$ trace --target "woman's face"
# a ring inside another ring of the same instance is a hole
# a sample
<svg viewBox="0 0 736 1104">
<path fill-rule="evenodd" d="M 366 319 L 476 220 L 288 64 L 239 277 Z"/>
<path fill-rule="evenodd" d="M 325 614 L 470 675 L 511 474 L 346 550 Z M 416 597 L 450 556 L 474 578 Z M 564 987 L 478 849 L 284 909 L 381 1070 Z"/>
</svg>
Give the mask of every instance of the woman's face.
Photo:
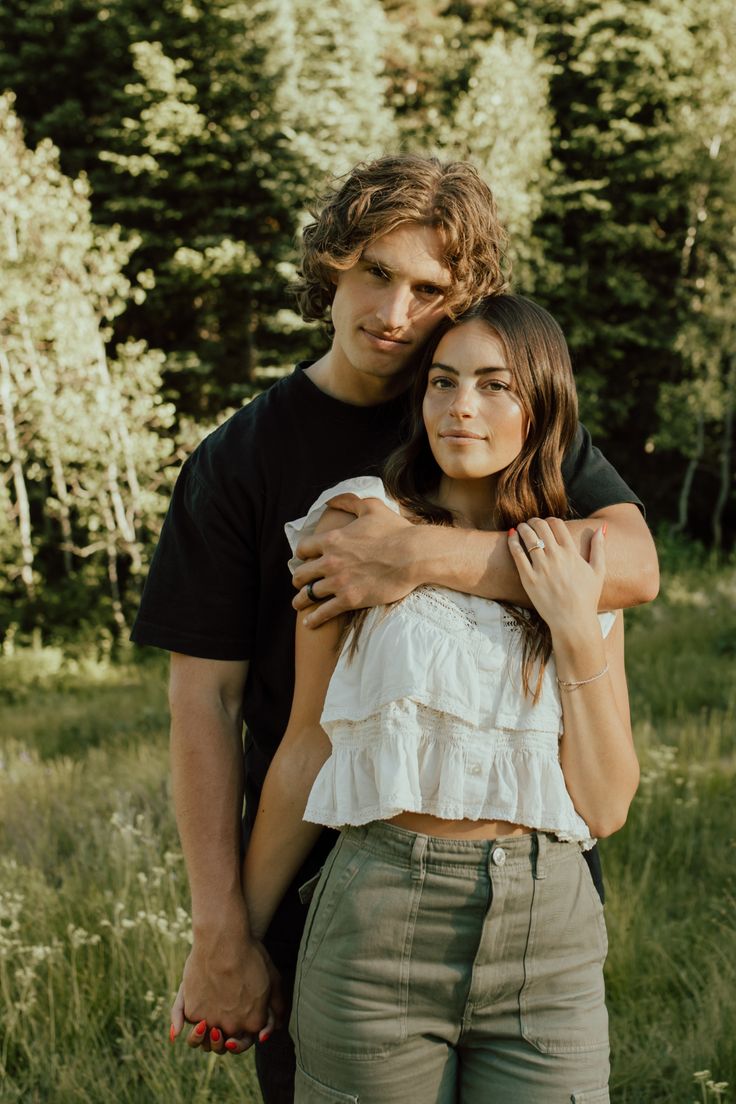
<svg viewBox="0 0 736 1104">
<path fill-rule="evenodd" d="M 512 373 L 506 366 L 502 346 L 484 322 L 474 320 L 455 327 L 443 336 L 437 348 L 428 375 L 423 407 L 423 418 L 430 446 L 436 462 L 445 475 L 453 479 L 465 480 L 486 478 L 502 471 L 520 452 L 526 435 L 527 420 L 516 391 Z"/>
</svg>

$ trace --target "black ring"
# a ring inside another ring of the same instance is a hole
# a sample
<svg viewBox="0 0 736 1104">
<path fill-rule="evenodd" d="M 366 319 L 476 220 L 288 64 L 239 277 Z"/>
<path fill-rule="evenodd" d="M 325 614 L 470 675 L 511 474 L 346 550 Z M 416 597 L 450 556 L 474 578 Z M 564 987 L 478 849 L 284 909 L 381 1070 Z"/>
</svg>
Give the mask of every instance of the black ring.
<svg viewBox="0 0 736 1104">
<path fill-rule="evenodd" d="M 306 586 L 307 595 L 310 601 L 315 604 L 320 602 L 322 600 L 314 592 L 313 587 L 313 583 L 309 582 Z M 315 580 L 316 582 L 321 580 Z"/>
</svg>

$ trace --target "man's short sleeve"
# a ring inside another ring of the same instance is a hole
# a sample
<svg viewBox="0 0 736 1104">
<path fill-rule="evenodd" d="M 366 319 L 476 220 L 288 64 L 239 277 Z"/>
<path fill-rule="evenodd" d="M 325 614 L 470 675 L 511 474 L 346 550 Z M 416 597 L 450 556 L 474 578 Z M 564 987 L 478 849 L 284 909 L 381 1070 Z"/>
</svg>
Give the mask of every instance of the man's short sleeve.
<svg viewBox="0 0 736 1104">
<path fill-rule="evenodd" d="M 587 517 L 608 506 L 623 503 L 634 503 L 645 513 L 643 504 L 597 447 L 593 446 L 589 432 L 579 424 L 573 443 L 563 459 L 562 472 L 571 508 L 581 518 Z"/>
<path fill-rule="evenodd" d="M 231 495 L 210 486 L 199 472 L 198 450 L 184 465 L 177 480 L 170 505 L 154 555 L 131 637 L 136 642 L 207 659 L 242 660 L 250 658 L 256 617 L 258 571 L 253 549 L 255 541 L 254 521 L 245 496 L 233 503 Z"/>
</svg>

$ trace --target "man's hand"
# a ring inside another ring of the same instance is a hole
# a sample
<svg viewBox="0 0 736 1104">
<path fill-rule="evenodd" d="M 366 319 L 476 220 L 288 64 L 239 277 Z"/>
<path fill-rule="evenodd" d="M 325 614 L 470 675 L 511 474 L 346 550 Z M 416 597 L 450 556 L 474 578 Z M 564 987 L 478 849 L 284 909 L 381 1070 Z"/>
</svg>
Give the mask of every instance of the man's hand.
<svg viewBox="0 0 736 1104">
<path fill-rule="evenodd" d="M 344 526 L 305 537 L 297 547 L 297 556 L 307 561 L 294 572 L 293 582 L 299 591 L 292 604 L 299 611 L 313 604 L 306 587 L 312 582 L 314 597 L 324 600 L 312 609 L 306 621 L 310 628 L 316 628 L 336 616 L 351 610 L 391 603 L 405 597 L 418 584 L 414 577 L 410 543 L 415 527 L 377 499 L 363 499 L 347 492 L 330 500 L 329 506 L 355 516 L 355 520 Z"/>
<path fill-rule="evenodd" d="M 179 1035 L 187 1022 L 194 1024 L 187 1038 L 187 1045 L 218 1053 L 243 1053 L 259 1038 L 264 1042 L 273 1027 L 282 1025 L 285 1009 L 278 975 L 262 943 L 252 940 L 235 940 L 233 944 L 213 952 L 205 950 L 202 942 L 195 942 L 184 967 L 182 982 L 171 1010 L 171 1042 Z"/>
</svg>

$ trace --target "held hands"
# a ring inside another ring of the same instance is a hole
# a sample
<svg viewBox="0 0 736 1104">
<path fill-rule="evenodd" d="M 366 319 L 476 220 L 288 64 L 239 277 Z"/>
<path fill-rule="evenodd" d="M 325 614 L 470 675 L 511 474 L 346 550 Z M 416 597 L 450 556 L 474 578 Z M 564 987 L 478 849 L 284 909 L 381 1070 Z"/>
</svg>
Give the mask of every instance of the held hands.
<svg viewBox="0 0 736 1104">
<path fill-rule="evenodd" d="M 391 603 L 405 597 L 414 587 L 411 570 L 411 557 L 407 551 L 407 537 L 413 530 L 411 523 L 397 514 L 377 499 L 362 499 L 352 493 L 344 493 L 330 500 L 329 506 L 353 515 L 356 519 L 345 527 L 328 530 L 302 539 L 296 549 L 299 557 L 308 561 L 297 569 L 292 580 L 299 592 L 292 602 L 295 609 L 304 610 L 316 600 L 320 603 L 305 620 L 309 627 L 316 628 L 338 615 L 351 610 Z M 308 584 L 313 584 L 312 594 L 308 593 Z"/>
<path fill-rule="evenodd" d="M 509 549 L 529 598 L 539 614 L 548 625 L 553 637 L 559 633 L 566 636 L 577 633 L 596 616 L 605 576 L 604 525 L 595 531 L 591 541 L 588 561 L 581 555 L 564 522 L 556 518 L 546 519 L 533 518 L 509 531 Z"/>
<path fill-rule="evenodd" d="M 256 1041 L 265 1042 L 273 1029 L 282 1026 L 285 1010 L 278 974 L 262 944 L 255 939 L 235 946 L 233 955 L 224 955 L 221 951 L 210 956 L 195 942 L 184 968 L 182 982 L 171 1009 L 171 1024 L 170 1037 L 172 1044 L 188 1023 L 192 1025 L 186 1039 L 188 1046 L 210 1052 L 239 1054 L 250 1048 Z"/>
</svg>

